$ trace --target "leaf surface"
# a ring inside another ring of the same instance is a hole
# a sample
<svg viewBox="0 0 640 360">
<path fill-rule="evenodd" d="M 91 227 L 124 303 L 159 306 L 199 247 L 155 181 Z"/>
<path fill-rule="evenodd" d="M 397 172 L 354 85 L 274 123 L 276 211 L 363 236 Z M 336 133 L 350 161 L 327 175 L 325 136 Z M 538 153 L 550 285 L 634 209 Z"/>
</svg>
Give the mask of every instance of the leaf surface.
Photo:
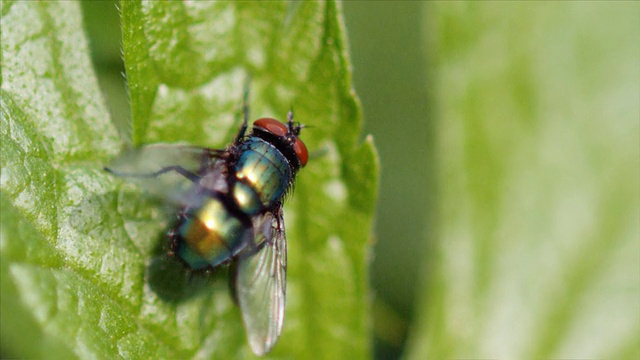
<svg viewBox="0 0 640 360">
<path fill-rule="evenodd" d="M 339 6 L 334 3 L 125 2 L 121 3 L 124 55 L 132 109 L 131 129 L 119 129 L 110 121 L 91 66 L 77 3 L 3 2 L 1 118 L 2 174 L 1 191 L 2 348 L 18 357 L 96 358 L 218 358 L 251 357 L 240 315 L 229 294 L 224 269 L 208 277 L 194 276 L 162 256 L 169 214 L 136 188 L 106 174 L 101 168 L 124 147 L 157 142 L 186 142 L 196 145 L 222 148 L 236 135 L 244 81 L 251 76 L 251 117 L 271 116 L 282 119 L 293 106 L 297 121 L 309 125 L 302 137 L 314 156 L 299 175 L 295 191 L 285 207 L 289 244 L 288 300 L 283 334 L 271 357 L 368 357 L 366 257 L 377 185 L 377 161 L 371 138 L 358 146 L 361 114 L 352 90 Z M 130 138 L 118 139 L 118 133 L 131 134 Z"/>
</svg>

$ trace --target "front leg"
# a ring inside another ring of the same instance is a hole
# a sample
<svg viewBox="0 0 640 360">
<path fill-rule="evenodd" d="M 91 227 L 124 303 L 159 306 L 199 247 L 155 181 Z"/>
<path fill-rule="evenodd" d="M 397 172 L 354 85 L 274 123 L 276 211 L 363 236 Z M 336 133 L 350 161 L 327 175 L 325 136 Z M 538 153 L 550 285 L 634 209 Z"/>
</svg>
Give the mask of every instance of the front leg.
<svg viewBox="0 0 640 360">
<path fill-rule="evenodd" d="M 200 176 L 197 175 L 186 169 L 182 167 L 177 165 L 165 167 L 155 172 L 149 173 L 131 173 L 119 172 L 104 166 L 104 170 L 119 177 L 145 178 L 153 178 L 168 172 L 174 171 L 187 178 L 194 183 L 198 183 L 200 180 Z"/>
<path fill-rule="evenodd" d="M 245 84 L 243 99 L 242 108 L 242 116 L 243 118 L 241 127 L 234 141 L 235 146 L 236 145 L 240 144 L 243 140 L 246 133 L 248 127 L 249 109 L 249 104 L 248 106 L 249 101 L 250 81 L 250 77 L 248 77 Z"/>
</svg>

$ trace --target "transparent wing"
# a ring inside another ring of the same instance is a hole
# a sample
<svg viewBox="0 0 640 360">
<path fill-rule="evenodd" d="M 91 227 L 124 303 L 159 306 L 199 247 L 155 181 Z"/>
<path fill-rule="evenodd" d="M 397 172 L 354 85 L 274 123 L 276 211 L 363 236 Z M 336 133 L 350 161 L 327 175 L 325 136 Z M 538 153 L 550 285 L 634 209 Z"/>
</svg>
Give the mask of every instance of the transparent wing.
<svg viewBox="0 0 640 360">
<path fill-rule="evenodd" d="M 268 213 L 254 220 L 255 247 L 240 258 L 237 269 L 236 278 L 236 294 L 241 310 L 244 324 L 252 350 L 255 354 L 260 355 L 268 353 L 273 347 L 281 334 L 284 318 L 286 290 L 286 240 L 282 209 L 281 205 L 275 213 Z"/>
<path fill-rule="evenodd" d="M 204 186 L 214 190 L 226 191 L 226 183 L 222 175 L 226 170 L 224 158 L 225 151 L 180 144 L 153 144 L 130 150 L 124 152 L 114 159 L 105 168 L 108 172 L 137 184 L 154 195 L 177 204 L 188 201 L 189 196 L 184 196 L 193 192 L 194 183 L 204 183 Z M 209 181 L 200 181 L 205 175 Z"/>
</svg>

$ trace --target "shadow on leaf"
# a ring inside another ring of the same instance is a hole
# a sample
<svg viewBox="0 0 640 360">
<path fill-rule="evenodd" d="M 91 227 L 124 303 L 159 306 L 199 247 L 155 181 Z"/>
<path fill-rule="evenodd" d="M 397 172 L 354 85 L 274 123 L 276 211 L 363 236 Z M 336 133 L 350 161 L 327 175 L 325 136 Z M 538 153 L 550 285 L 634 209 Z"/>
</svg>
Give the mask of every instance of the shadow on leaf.
<svg viewBox="0 0 640 360">
<path fill-rule="evenodd" d="M 172 303 L 179 303 L 187 300 L 199 295 L 204 295 L 212 291 L 215 283 L 220 281 L 228 275 L 228 268 L 223 266 L 213 269 L 209 269 L 202 271 L 195 271 L 187 267 L 176 258 L 168 254 L 166 248 L 166 236 L 164 232 L 160 237 L 159 245 L 154 252 L 155 256 L 151 260 L 146 270 L 146 281 L 148 281 L 150 288 L 163 300 Z"/>
</svg>

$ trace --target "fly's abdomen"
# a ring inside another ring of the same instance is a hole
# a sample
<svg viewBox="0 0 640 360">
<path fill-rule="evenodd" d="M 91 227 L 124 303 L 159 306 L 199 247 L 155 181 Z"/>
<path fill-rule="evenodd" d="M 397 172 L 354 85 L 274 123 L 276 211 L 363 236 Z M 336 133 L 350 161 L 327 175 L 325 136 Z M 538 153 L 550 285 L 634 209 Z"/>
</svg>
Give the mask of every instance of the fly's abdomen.
<svg viewBox="0 0 640 360">
<path fill-rule="evenodd" d="M 241 145 L 241 152 L 235 167 L 236 182 L 233 187 L 232 195 L 239 208 L 248 215 L 254 215 L 266 208 L 270 207 L 283 196 L 292 179 L 292 171 L 287 159 L 276 147 L 262 139 L 252 136 Z"/>
<path fill-rule="evenodd" d="M 223 201 L 217 198 L 210 198 L 203 205 L 184 220 L 178 227 L 178 234 L 183 241 L 180 241 L 176 250 L 178 256 L 192 268 L 197 269 L 216 266 L 236 255 L 245 245 L 250 234 L 251 225 L 237 216 L 229 212 Z"/>
</svg>

